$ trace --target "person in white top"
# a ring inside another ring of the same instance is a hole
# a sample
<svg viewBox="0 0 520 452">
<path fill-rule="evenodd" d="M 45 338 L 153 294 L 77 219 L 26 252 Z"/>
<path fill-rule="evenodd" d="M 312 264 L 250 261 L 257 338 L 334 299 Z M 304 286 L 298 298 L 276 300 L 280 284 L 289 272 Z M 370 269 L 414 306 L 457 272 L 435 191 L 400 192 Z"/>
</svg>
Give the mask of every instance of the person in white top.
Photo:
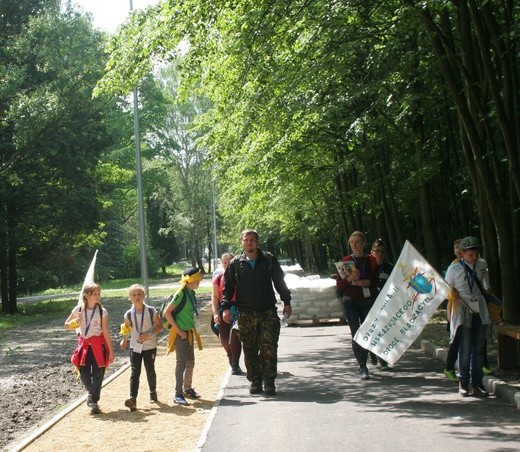
<svg viewBox="0 0 520 452">
<path fill-rule="evenodd" d="M 472 388 L 472 395 L 479 397 L 488 395 L 482 385 L 483 375 L 483 357 L 487 327 L 491 322 L 485 298 L 482 290 L 486 291 L 490 290 L 488 269 L 486 261 L 479 256 L 481 246 L 477 238 L 469 236 L 461 240 L 459 248 L 461 255 L 460 261 L 452 263 L 446 273 L 445 279 L 452 288 L 451 297 L 454 301 L 451 313 L 451 325 L 450 329 L 452 340 L 459 326 L 462 330 L 459 349 L 459 392 L 464 397 L 470 395 L 470 384 Z"/>
<path fill-rule="evenodd" d="M 127 311 L 124 316 L 124 324 L 120 326 L 123 332 L 129 332 L 123 339 L 120 344 L 123 351 L 126 347 L 130 337 L 130 362 L 131 366 L 130 389 L 130 398 L 125 401 L 125 406 L 132 411 L 136 410 L 141 370 L 143 362 L 145 367 L 151 403 L 155 403 L 158 401 L 156 389 L 157 383 L 155 367 L 155 361 L 157 350 L 157 334 L 161 332 L 163 328 L 161 319 L 154 307 L 150 306 L 145 303 L 145 289 L 142 285 L 134 284 L 129 289 L 129 296 L 132 303 L 132 308 Z"/>
<path fill-rule="evenodd" d="M 109 329 L 108 314 L 100 302 L 100 285 L 91 283 L 84 286 L 82 295 L 83 303 L 75 307 L 65 322 L 65 329 L 76 330 L 78 334 L 78 345 L 70 360 L 79 371 L 81 379 L 88 393 L 87 405 L 91 408 L 91 414 L 100 414 L 98 403 L 105 370 L 114 360 L 114 353 Z"/>
</svg>

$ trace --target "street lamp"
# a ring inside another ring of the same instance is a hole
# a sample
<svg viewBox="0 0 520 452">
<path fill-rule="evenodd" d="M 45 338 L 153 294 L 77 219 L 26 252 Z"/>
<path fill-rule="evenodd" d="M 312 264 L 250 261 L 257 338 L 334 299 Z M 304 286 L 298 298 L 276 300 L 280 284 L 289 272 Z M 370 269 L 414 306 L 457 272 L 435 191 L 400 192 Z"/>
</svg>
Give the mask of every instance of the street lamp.
<svg viewBox="0 0 520 452">
<path fill-rule="evenodd" d="M 216 217 L 216 207 L 215 184 L 215 171 L 213 168 L 212 189 L 212 208 L 213 224 L 214 258 L 214 271 L 217 270 L 218 262 L 217 236 Z"/>
<path fill-rule="evenodd" d="M 137 85 L 133 89 L 134 122 L 135 150 L 136 154 L 137 186 L 138 210 L 139 226 L 140 263 L 141 271 L 141 282 L 145 289 L 145 292 L 148 296 L 148 271 L 147 264 L 145 224 L 145 215 L 143 199 L 142 180 L 142 167 L 141 160 L 140 137 L 138 111 L 138 98 Z M 130 0 L 130 12 L 133 12 L 133 1 Z"/>
</svg>

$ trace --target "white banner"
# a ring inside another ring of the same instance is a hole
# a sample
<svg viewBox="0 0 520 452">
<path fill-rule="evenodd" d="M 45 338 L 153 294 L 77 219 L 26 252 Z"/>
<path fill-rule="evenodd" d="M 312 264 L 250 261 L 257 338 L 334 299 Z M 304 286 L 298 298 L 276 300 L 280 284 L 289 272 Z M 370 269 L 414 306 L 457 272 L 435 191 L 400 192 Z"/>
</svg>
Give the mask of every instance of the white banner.
<svg viewBox="0 0 520 452">
<path fill-rule="evenodd" d="M 377 298 L 366 319 L 357 332 L 354 339 L 357 343 L 391 364 L 395 363 L 416 339 L 420 334 L 437 308 L 447 297 L 450 287 L 442 277 L 407 240 L 387 282 Z"/>
</svg>

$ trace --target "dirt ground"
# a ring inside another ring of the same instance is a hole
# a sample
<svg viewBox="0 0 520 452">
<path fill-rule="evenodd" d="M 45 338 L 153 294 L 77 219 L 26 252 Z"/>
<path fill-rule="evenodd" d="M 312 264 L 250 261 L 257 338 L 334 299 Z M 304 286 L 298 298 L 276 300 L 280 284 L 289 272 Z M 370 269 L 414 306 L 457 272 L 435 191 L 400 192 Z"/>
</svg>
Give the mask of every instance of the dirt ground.
<svg viewBox="0 0 520 452">
<path fill-rule="evenodd" d="M 160 345 L 156 362 L 159 404 L 149 404 L 148 391 L 144 370 L 141 377 L 140 393 L 137 411 L 132 413 L 124 406 L 124 400 L 128 398 L 130 370 L 126 370 L 103 387 L 100 401 L 101 415 L 93 416 L 84 402 L 65 416 L 58 424 L 29 445 L 26 450 L 91 450 L 98 449 L 114 451 L 138 444 L 142 450 L 160 450 L 162 446 L 179 450 L 194 450 L 213 406 L 228 368 L 227 359 L 218 339 L 209 329 L 210 309 L 201 309 L 203 351 L 196 350 L 196 362 L 193 387 L 203 396 L 188 407 L 173 405 L 175 355 L 166 356 L 164 343 Z M 74 334 L 63 329 L 64 318 L 48 324 L 12 332 L 0 339 L 0 440 L 3 450 L 11 450 L 66 407 L 86 394 L 83 387 L 76 379 L 75 371 L 69 360 L 77 342 Z M 125 298 L 110 298 L 104 304 L 108 311 L 112 337 L 117 338 L 120 324 L 129 303 Z M 428 340 L 442 346 L 447 344 L 448 335 L 445 323 L 427 324 L 420 338 Z M 128 364 L 128 354 L 115 344 L 116 360 L 106 373 L 107 378 Z M 511 384 L 520 385 L 518 373 L 495 373 L 497 377 Z M 496 348 L 492 343 L 489 348 L 491 365 L 496 368 Z M 209 298 L 208 294 L 197 297 L 203 306 L 208 306 Z M 161 300 L 152 298 L 148 303 L 159 307 Z"/>
</svg>

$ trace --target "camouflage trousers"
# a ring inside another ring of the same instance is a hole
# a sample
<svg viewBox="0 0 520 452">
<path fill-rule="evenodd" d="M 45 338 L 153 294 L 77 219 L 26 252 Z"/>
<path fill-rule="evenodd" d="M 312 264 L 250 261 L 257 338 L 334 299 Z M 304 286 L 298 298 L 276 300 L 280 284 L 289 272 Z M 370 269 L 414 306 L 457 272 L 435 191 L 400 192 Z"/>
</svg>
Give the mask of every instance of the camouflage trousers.
<svg viewBox="0 0 520 452">
<path fill-rule="evenodd" d="M 269 310 L 265 312 L 253 313 L 241 312 L 238 320 L 239 336 L 242 343 L 247 374 L 247 379 L 252 382 L 260 382 L 263 380 L 275 380 L 277 373 L 277 355 L 278 341 L 280 333 L 280 320 L 275 310 Z"/>
</svg>

